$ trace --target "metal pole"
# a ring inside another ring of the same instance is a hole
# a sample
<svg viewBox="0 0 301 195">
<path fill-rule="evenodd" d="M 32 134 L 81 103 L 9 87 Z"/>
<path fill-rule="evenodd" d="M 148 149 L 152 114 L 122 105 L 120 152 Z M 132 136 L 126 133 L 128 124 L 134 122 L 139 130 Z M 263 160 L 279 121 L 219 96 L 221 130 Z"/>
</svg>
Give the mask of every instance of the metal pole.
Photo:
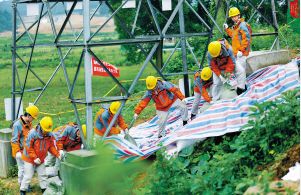
<svg viewBox="0 0 301 195">
<path fill-rule="evenodd" d="M 276 28 L 275 29 L 275 33 L 277 33 L 277 35 L 275 35 L 276 40 L 277 38 L 276 45 L 277 50 L 281 49 L 280 48 L 280 46 L 278 36 L 278 31 L 279 27 L 277 21 L 276 12 L 275 5 L 275 1 L 273 0 L 271 0 L 272 15 L 273 17 L 273 23 Z"/>
<path fill-rule="evenodd" d="M 13 12 L 12 13 L 13 24 L 12 29 L 12 37 L 13 35 L 12 44 L 12 92 L 11 109 L 11 120 L 14 121 L 17 117 L 16 118 L 15 107 L 16 104 L 15 99 L 15 95 L 16 81 L 15 83 L 16 77 L 16 31 L 17 27 L 16 20 L 17 4 L 15 0 L 13 0 L 12 5 Z"/>
<path fill-rule="evenodd" d="M 186 44 L 186 38 L 184 37 L 182 37 L 180 38 L 181 42 L 182 58 L 183 68 L 183 72 L 186 73 L 187 73 L 188 69 L 187 65 L 187 61 Z M 181 34 L 185 34 L 185 30 L 184 15 L 183 8 L 183 4 L 182 2 L 179 8 L 179 16 L 180 32 Z M 188 74 L 183 74 L 184 80 L 184 86 L 185 96 L 188 97 L 189 97 L 189 79 Z M 178 0 L 179 4 L 181 0 Z"/>
<path fill-rule="evenodd" d="M 91 58 L 89 53 L 88 50 L 89 49 L 87 44 L 89 39 L 90 39 L 90 0 L 83 0 L 83 18 L 84 38 L 84 42 L 85 46 L 84 48 L 85 52 L 84 57 L 85 77 L 85 90 L 86 102 L 92 102 L 92 83 L 91 72 L 92 74 L 91 65 Z M 92 104 L 87 103 L 86 108 L 86 116 L 87 136 L 87 142 L 89 146 L 92 142 L 93 134 L 92 128 L 93 130 L 92 111 Z"/>
</svg>

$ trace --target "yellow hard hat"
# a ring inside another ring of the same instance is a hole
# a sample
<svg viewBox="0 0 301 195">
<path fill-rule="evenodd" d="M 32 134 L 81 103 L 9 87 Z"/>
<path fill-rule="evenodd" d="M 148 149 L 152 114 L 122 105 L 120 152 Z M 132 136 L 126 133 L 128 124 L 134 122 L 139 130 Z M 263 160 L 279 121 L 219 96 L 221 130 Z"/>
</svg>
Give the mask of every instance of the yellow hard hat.
<svg viewBox="0 0 301 195">
<path fill-rule="evenodd" d="M 229 17 L 233 17 L 241 14 L 240 13 L 240 12 L 238 8 L 234 7 L 233 7 L 229 9 Z"/>
<path fill-rule="evenodd" d="M 151 90 L 154 89 L 157 83 L 157 79 L 158 80 L 156 77 L 152 76 L 148 76 L 146 79 L 146 83 L 147 89 Z"/>
<path fill-rule="evenodd" d="M 205 81 L 209 80 L 212 76 L 212 70 L 208 67 L 206 67 L 202 69 L 201 74 L 201 79 Z"/>
<path fill-rule="evenodd" d="M 47 132 L 47 133 L 52 131 L 53 127 L 53 122 L 51 117 L 45 116 L 47 117 L 43 117 L 40 122 L 40 125 L 43 131 L 43 132 Z"/>
<path fill-rule="evenodd" d="M 25 111 L 29 114 L 35 119 L 38 117 L 39 111 L 38 107 L 34 105 L 29 105 L 31 106 L 26 107 Z"/>
<path fill-rule="evenodd" d="M 83 124 L 82 127 L 83 134 L 86 139 L 86 126 L 87 125 Z"/>
<path fill-rule="evenodd" d="M 119 101 L 115 101 L 117 102 L 112 102 L 109 108 L 109 109 L 112 114 L 116 114 L 116 113 L 118 110 L 121 104 Z"/>
<path fill-rule="evenodd" d="M 216 57 L 219 56 L 219 55 L 221 51 L 221 43 L 218 41 L 214 41 L 210 43 L 208 47 L 208 51 L 209 53 L 212 57 Z"/>
</svg>

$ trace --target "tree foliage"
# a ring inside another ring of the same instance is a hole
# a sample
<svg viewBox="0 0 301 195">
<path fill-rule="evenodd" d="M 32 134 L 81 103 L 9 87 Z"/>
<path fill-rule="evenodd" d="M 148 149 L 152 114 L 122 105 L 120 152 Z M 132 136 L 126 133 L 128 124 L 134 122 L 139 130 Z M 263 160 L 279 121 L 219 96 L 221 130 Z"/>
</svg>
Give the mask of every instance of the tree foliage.
<svg viewBox="0 0 301 195">
<path fill-rule="evenodd" d="M 12 21 L 11 15 L 8 11 L 4 10 L 0 10 L 0 32 L 9 31 L 11 31 L 12 28 L 12 24 L 11 19 Z"/>
</svg>

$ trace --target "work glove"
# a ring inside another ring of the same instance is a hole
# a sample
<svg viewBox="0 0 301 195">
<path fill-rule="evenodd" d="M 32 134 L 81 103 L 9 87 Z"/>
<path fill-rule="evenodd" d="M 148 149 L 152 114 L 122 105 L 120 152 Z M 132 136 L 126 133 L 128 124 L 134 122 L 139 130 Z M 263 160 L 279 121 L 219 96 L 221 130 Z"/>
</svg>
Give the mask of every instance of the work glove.
<svg viewBox="0 0 301 195">
<path fill-rule="evenodd" d="M 223 84 L 226 83 L 226 79 L 221 75 L 218 77 L 222 80 L 221 81 Z"/>
<path fill-rule="evenodd" d="M 37 157 L 34 161 L 34 162 L 36 165 L 40 165 L 41 164 L 41 160 L 38 158 Z"/>
<path fill-rule="evenodd" d="M 243 55 L 241 51 L 238 51 L 237 53 L 237 57 L 242 57 Z"/>
<path fill-rule="evenodd" d="M 224 23 L 223 25 L 224 29 L 227 29 L 229 26 L 226 24 L 228 23 Z"/>
<path fill-rule="evenodd" d="M 124 131 L 126 133 L 124 134 L 129 134 L 129 131 L 127 127 Z"/>
<path fill-rule="evenodd" d="M 136 112 L 133 117 L 135 120 L 138 118 L 138 114 Z"/>
<path fill-rule="evenodd" d="M 22 159 L 21 158 L 22 155 L 21 152 L 17 152 L 16 154 L 16 158 Z"/>
<path fill-rule="evenodd" d="M 59 153 L 62 158 L 65 156 L 65 152 L 63 150 L 59 150 Z"/>
</svg>

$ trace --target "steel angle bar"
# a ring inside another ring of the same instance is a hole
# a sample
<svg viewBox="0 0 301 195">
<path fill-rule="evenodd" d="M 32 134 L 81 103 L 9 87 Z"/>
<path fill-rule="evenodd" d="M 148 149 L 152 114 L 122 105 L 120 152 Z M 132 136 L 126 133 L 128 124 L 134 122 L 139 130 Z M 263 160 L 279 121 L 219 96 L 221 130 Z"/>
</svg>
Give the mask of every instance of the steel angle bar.
<svg viewBox="0 0 301 195">
<path fill-rule="evenodd" d="M 278 28 L 270 21 L 254 6 L 253 3 L 248 0 L 245 1 L 252 7 L 252 8 L 256 10 L 259 15 L 260 13 L 260 15 L 265 21 L 271 25 L 272 25 L 275 30 L 278 30 Z"/>
<path fill-rule="evenodd" d="M 23 37 L 26 32 L 25 30 L 21 35 L 18 35 L 20 36 L 16 39 L 16 43 L 17 42 Z M 28 32 L 35 24 L 38 24 L 36 23 L 40 20 L 37 20 L 27 28 Z M 55 2 L 51 7 L 51 9 L 55 7 L 58 2 Z M 42 17 L 41 18 L 45 16 L 47 13 L 47 11 L 45 11 L 42 15 Z"/>
<path fill-rule="evenodd" d="M 33 47 L 30 54 L 28 66 L 27 65 L 25 77 L 22 89 L 22 91 L 19 104 L 17 113 L 19 113 L 21 105 L 22 100 L 24 95 L 24 91 L 26 86 L 27 80 L 28 75 L 31 64 L 33 54 L 34 50 L 34 47 Z M 38 21 L 36 29 L 34 38 L 33 45 L 35 45 L 39 29 L 40 23 L 41 20 L 44 7 L 43 4 L 40 12 Z"/>
<path fill-rule="evenodd" d="M 108 69 L 103 63 L 95 54 L 91 49 L 88 49 L 88 51 L 102 67 L 106 72 L 114 81 L 121 89 L 123 93 L 124 92 L 127 96 L 128 94 L 127 90 L 123 87 L 123 86 Z"/>
<path fill-rule="evenodd" d="M 267 36 L 274 35 L 278 35 L 278 32 L 269 32 L 267 33 L 254 33 L 253 32 L 252 37 L 261 36 Z"/>
<path fill-rule="evenodd" d="M 200 68 L 202 68 L 203 65 L 206 57 L 207 52 L 207 48 L 209 44 L 212 37 L 214 25 L 212 24 L 211 30 L 209 35 L 207 41 L 204 52 L 202 58 L 201 62 L 200 66 L 201 64 Z M 210 14 L 211 20 L 215 21 L 216 20 L 218 11 L 220 7 L 221 0 L 218 0 L 217 4 L 216 5 L 214 17 L 213 19 L 211 15 Z M 201 4 L 202 8 L 204 5 Z M 218 28 L 218 24 L 217 26 L 215 22 L 215 24 Z M 200 0 L 199 3 L 201 3 Z"/>
<path fill-rule="evenodd" d="M 98 29 L 94 32 L 87 41 L 88 42 L 90 42 L 97 33 L 111 20 L 118 12 L 129 0 L 125 0 L 112 14 Z"/>
<path fill-rule="evenodd" d="M 200 0 L 198 0 L 199 3 L 208 16 L 217 28 L 221 34 L 224 34 L 222 30 L 220 28 L 216 22 L 216 17 L 213 18 L 209 11 L 207 9 Z"/>
<path fill-rule="evenodd" d="M 124 21 L 117 15 L 116 14 L 116 19 L 119 21 L 122 26 L 123 29 L 128 33 L 131 38 L 133 38 L 134 37 L 128 29 L 127 26 L 126 26 Z M 151 63 L 153 67 L 162 78 L 165 79 L 164 75 L 161 73 L 159 69 L 156 65 L 151 59 L 150 62 Z M 136 46 L 143 52 L 146 57 L 148 54 L 145 50 L 141 44 L 137 44 Z M 111 5 L 107 2 L 106 3 L 111 11 L 115 11 L 114 10 Z"/>
<path fill-rule="evenodd" d="M 162 32 L 160 28 L 160 25 L 159 24 L 153 8 L 153 6 L 150 0 L 147 0 L 148 5 L 152 15 L 152 17 L 155 23 L 157 30 L 161 37 L 162 37 Z"/>
<path fill-rule="evenodd" d="M 160 71 L 162 72 L 168 64 L 171 58 L 175 52 L 179 45 L 180 44 L 180 40 L 179 40 L 174 48 L 171 53 L 168 57 L 166 61 Z"/>
<path fill-rule="evenodd" d="M 22 26 L 23 26 L 25 31 L 32 43 L 33 43 L 33 40 L 29 32 L 28 31 L 26 26 L 18 10 L 17 9 L 17 14 L 22 24 Z"/>
<path fill-rule="evenodd" d="M 205 26 L 208 30 L 212 30 L 211 29 L 208 25 L 203 19 L 194 9 L 187 1 L 188 0 L 184 0 L 185 3 L 195 15 Z"/>
<path fill-rule="evenodd" d="M 150 52 L 146 58 L 146 59 L 143 64 L 141 68 L 133 81 L 128 91 L 129 95 L 131 95 L 132 94 L 137 83 L 144 71 L 147 65 L 150 61 L 157 49 L 159 45 L 159 43 L 155 43 L 155 44 L 152 48 Z"/>
<path fill-rule="evenodd" d="M 162 31 L 162 34 L 165 35 L 171 23 L 175 17 L 177 13 L 179 10 L 179 9 L 183 3 L 184 0 L 179 0 L 177 5 L 173 11 L 167 22 L 164 27 Z"/>
<path fill-rule="evenodd" d="M 256 12 L 255 10 L 252 15 L 250 17 L 247 22 L 248 23 L 251 21 L 254 16 Z M 262 4 L 265 0 L 262 0 L 257 7 L 258 10 L 260 8 Z"/>
<path fill-rule="evenodd" d="M 72 83 L 71 88 L 69 94 L 69 98 L 73 97 L 72 96 L 76 81 L 77 81 L 78 73 L 79 75 L 80 68 L 83 58 L 85 50 L 83 49 L 81 53 L 80 59 L 77 67 L 73 82 Z"/>
<path fill-rule="evenodd" d="M 15 71 L 18 81 L 20 88 L 20 90 L 24 90 L 22 88 L 22 86 L 20 78 L 18 71 L 18 68 L 16 67 Z"/>
<path fill-rule="evenodd" d="M 277 43 L 278 37 L 279 36 L 277 36 L 274 41 L 270 49 L 271 52 L 274 48 L 276 43 Z"/>
<path fill-rule="evenodd" d="M 71 7 L 71 8 L 68 13 L 59 31 L 59 32 L 55 38 L 55 41 L 53 42 L 57 43 L 59 40 L 61 36 L 61 35 L 65 28 L 67 23 L 70 22 L 69 20 L 77 3 L 77 1 L 74 1 Z"/>
<path fill-rule="evenodd" d="M 45 85 L 45 82 L 33 71 L 31 67 L 29 67 L 30 73 L 31 71 L 33 75 L 44 85 Z M 26 67 L 30 66 L 19 56 L 17 52 L 16 53 L 16 56 L 25 66 Z"/>
<path fill-rule="evenodd" d="M 206 36 L 210 35 L 210 32 L 203 32 L 201 33 L 191 33 L 175 34 L 168 34 L 164 35 L 164 38 L 169 38 L 180 37 L 178 38 L 182 37 L 186 37 L 201 36 Z"/>
<path fill-rule="evenodd" d="M 180 72 L 176 73 L 165 73 L 164 75 L 168 76 L 172 76 L 183 75 L 192 75 L 196 72 Z"/>
<path fill-rule="evenodd" d="M 106 103 L 110 102 L 115 101 L 127 100 L 129 98 L 126 96 L 114 96 L 114 97 L 98 98 L 94 98 L 90 101 L 88 102 L 83 98 L 69 98 L 70 102 L 78 104 L 83 104 L 88 105 L 97 104 Z"/>
<path fill-rule="evenodd" d="M 37 88 L 32 88 L 24 90 L 18 91 L 13 92 L 16 94 L 21 94 L 25 92 L 30 92 L 39 91 L 43 89 L 40 87 L 35 87 Z"/>
<path fill-rule="evenodd" d="M 192 48 L 187 40 L 186 41 L 186 45 L 188 46 L 189 50 L 193 57 L 195 62 L 198 66 L 200 69 L 200 64 L 197 59 L 197 58 L 194 53 L 192 49 Z"/>
<path fill-rule="evenodd" d="M 12 92 L 11 111 L 11 121 L 13 121 L 17 118 L 18 114 L 18 112 L 16 116 L 15 110 L 16 104 L 16 97 L 14 93 L 16 89 L 16 72 L 17 74 L 16 65 L 16 40 L 17 34 L 16 36 L 17 28 L 17 4 L 14 0 L 12 3 L 12 19 L 13 23 L 12 28 L 12 84 L 12 89 L 11 87 Z M 21 90 L 23 90 L 21 86 L 21 84 L 19 80 Z"/>
<path fill-rule="evenodd" d="M 70 20 L 69 19 L 68 23 L 72 31 L 74 38 L 76 38 L 76 35 L 74 29 Z M 62 2 L 64 9 L 64 11 L 67 18 L 68 15 L 68 11 L 67 10 L 64 2 Z"/>
<path fill-rule="evenodd" d="M 132 27 L 131 34 L 135 35 L 134 34 L 134 30 L 135 32 L 136 25 L 138 18 L 141 7 L 142 0 L 140 0 L 138 4 L 138 5 L 135 16 L 134 22 Z"/>
</svg>

